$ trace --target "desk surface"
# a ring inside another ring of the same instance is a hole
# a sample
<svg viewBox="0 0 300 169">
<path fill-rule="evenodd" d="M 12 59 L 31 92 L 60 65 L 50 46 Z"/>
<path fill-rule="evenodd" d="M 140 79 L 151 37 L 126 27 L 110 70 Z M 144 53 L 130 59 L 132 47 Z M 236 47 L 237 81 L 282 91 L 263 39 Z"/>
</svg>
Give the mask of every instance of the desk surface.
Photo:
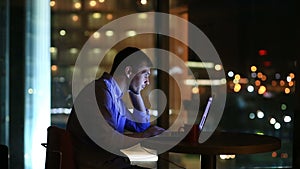
<svg viewBox="0 0 300 169">
<path fill-rule="evenodd" d="M 201 168 L 210 169 L 216 169 L 216 155 L 223 154 L 247 154 L 262 153 L 277 150 L 281 148 L 281 143 L 280 139 L 271 136 L 252 134 L 246 133 L 242 133 L 222 132 L 216 131 L 206 142 L 202 143 L 194 142 L 182 141 L 176 144 L 172 144 L 172 142 L 164 140 L 159 140 L 148 141 L 145 145 L 155 149 L 155 145 L 161 144 L 162 145 L 176 145 L 167 151 L 171 152 L 192 154 L 201 154 Z"/>
<path fill-rule="evenodd" d="M 215 132 L 207 141 L 201 144 L 197 142 L 187 142 L 183 141 L 173 147 L 170 151 L 173 152 L 183 153 L 198 154 L 216 155 L 219 154 L 250 154 L 267 152 L 276 150 L 281 148 L 281 144 L 280 139 L 271 136 L 243 133 L 219 132 Z"/>
</svg>

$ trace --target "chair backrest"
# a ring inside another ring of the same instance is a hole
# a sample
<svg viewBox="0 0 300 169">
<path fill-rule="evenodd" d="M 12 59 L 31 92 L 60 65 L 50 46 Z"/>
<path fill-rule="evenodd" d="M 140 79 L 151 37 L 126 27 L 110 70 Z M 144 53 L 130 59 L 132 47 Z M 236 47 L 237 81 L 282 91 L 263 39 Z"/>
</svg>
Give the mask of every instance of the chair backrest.
<svg viewBox="0 0 300 169">
<path fill-rule="evenodd" d="M 50 126 L 47 130 L 47 142 L 46 146 L 47 150 L 46 159 L 45 169 L 76 169 L 72 140 L 70 133 L 68 132 L 64 129 L 54 126 Z"/>
<path fill-rule="evenodd" d="M 8 147 L 5 145 L 0 145 L 0 160 L 1 168 L 6 169 L 8 169 Z"/>
</svg>

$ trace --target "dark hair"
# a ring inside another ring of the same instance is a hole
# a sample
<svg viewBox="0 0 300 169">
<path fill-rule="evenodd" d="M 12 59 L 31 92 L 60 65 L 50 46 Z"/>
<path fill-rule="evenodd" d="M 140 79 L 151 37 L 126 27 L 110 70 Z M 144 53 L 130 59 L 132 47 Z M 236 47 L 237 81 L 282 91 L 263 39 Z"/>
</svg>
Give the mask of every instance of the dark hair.
<svg viewBox="0 0 300 169">
<path fill-rule="evenodd" d="M 114 75 L 113 74 L 117 71 L 115 70 L 122 71 L 124 70 L 126 66 L 131 66 L 134 70 L 138 69 L 141 64 L 144 63 L 149 67 L 152 67 L 152 63 L 151 61 L 145 53 L 139 49 L 135 47 L 127 47 L 118 52 L 114 59 L 110 74 Z M 119 71 L 118 73 L 120 73 Z"/>
</svg>

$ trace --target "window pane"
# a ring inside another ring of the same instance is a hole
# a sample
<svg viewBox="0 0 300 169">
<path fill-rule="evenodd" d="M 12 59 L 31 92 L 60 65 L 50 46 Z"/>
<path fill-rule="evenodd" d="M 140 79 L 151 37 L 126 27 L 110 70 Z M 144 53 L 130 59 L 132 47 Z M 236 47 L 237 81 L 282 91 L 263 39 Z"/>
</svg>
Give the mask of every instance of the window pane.
<svg viewBox="0 0 300 169">
<path fill-rule="evenodd" d="M 218 52 L 222 62 L 221 66 L 214 62 L 214 69 L 224 69 L 226 74 L 227 86 L 227 97 L 225 109 L 217 130 L 252 133 L 274 136 L 280 138 L 282 142 L 282 149 L 272 152 L 251 155 L 217 156 L 217 167 L 220 168 L 283 168 L 288 168 L 292 166 L 293 156 L 293 138 L 295 102 L 295 74 L 296 70 L 295 61 L 295 50 L 290 48 L 295 41 L 294 32 L 289 31 L 286 25 L 290 25 L 289 20 L 294 17 L 291 7 L 292 3 L 277 3 L 272 6 L 270 1 L 246 3 L 237 1 L 229 3 L 220 3 L 206 2 L 194 0 L 185 5 L 180 1 L 172 0 L 170 4 L 170 13 L 180 16 L 182 13 L 175 11 L 182 11 L 187 4 L 188 8 L 188 20 L 194 24 L 207 35 Z M 178 155 L 182 160 L 182 164 L 188 167 L 199 167 L 199 157 L 190 155 L 181 155 L 175 154 L 173 158 L 178 158 Z M 192 69 L 196 78 L 201 79 L 208 78 L 205 69 L 198 68 Z M 210 89 L 201 86 L 196 90 L 201 92 L 201 98 L 209 95 Z M 193 51 L 189 51 L 188 60 L 195 62 L 201 62 Z M 280 8 L 286 12 L 279 15 L 276 9 Z M 278 21 L 285 23 L 278 25 Z M 188 165 L 185 161 L 191 161 Z M 195 165 L 191 166 L 193 161 Z"/>
<path fill-rule="evenodd" d="M 99 60 L 99 56 L 104 56 L 98 66 L 90 66 L 80 70 L 82 80 L 85 84 L 90 81 L 90 74 L 96 73 L 96 78 L 100 77 L 104 71 L 109 71 L 114 57 L 119 50 L 127 46 L 135 46 L 141 48 L 154 47 L 155 35 L 150 34 L 136 35 L 137 32 L 149 27 L 153 28 L 152 24 L 143 21 L 143 17 L 136 22 L 132 22 L 132 28 L 121 32 L 114 28 L 108 27 L 111 22 L 122 17 L 130 14 L 153 11 L 153 1 L 147 1 L 148 3 L 144 5 L 137 1 L 131 1 L 127 0 L 123 1 L 111 0 L 95 1 L 97 0 L 73 0 L 59 1 L 53 0 L 50 2 L 51 8 L 51 49 L 50 47 L 52 67 L 51 68 L 52 73 L 51 88 L 51 104 L 52 124 L 65 127 L 67 119 L 73 104 L 72 87 L 72 80 L 75 69 L 79 70 L 75 65 L 80 53 L 88 42 L 88 51 L 84 56 L 80 56 L 88 63 L 97 63 Z M 125 37 L 117 43 L 112 44 L 121 37 Z M 106 51 L 109 47 L 110 51 Z"/>
</svg>

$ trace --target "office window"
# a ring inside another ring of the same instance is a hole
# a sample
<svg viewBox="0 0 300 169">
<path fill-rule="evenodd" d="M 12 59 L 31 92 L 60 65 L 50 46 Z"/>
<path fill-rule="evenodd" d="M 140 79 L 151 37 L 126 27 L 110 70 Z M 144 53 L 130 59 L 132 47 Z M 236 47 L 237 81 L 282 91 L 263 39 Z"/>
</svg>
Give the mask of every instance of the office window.
<svg viewBox="0 0 300 169">
<path fill-rule="evenodd" d="M 290 167 L 292 163 L 294 116 L 295 104 L 294 100 L 296 68 L 294 64 L 294 50 L 290 48 L 289 39 L 294 35 L 283 25 L 289 25 L 293 17 L 290 3 L 287 2 L 283 4 L 276 2 L 273 6 L 271 2 L 252 2 L 246 3 L 235 1 L 228 3 L 200 2 L 194 0 L 187 2 L 176 0 L 169 0 L 169 13 L 186 20 L 197 26 L 210 40 L 219 54 L 222 63 L 202 63 L 189 47 L 173 37 L 168 39 L 168 50 L 188 64 L 201 85 L 196 86 L 190 85 L 190 92 L 184 94 L 183 99 L 178 92 L 177 79 L 183 80 L 191 75 L 175 68 L 170 70 L 174 76 L 169 79 L 169 107 L 170 114 L 169 119 L 170 125 L 174 122 L 180 110 L 180 98 L 187 101 L 193 97 L 193 92 L 199 95 L 204 101 L 210 94 L 212 81 L 208 77 L 207 68 L 216 72 L 223 70 L 226 74 L 227 98 L 223 116 L 217 129 L 221 130 L 271 135 L 282 139 L 282 149 L 273 152 L 251 155 L 217 156 L 217 168 L 251 168 L 268 167 L 273 168 Z M 112 41 L 120 35 L 112 29 L 98 33 L 98 29 L 123 16 L 131 14 L 157 10 L 154 1 L 133 1 L 126 0 L 122 1 L 112 0 L 108 1 L 76 0 L 57 1 L 53 0 L 50 3 L 52 12 L 51 27 L 51 88 L 51 110 L 52 124 L 64 127 L 71 109 L 73 101 L 72 90 L 72 76 L 74 72 L 76 60 L 85 44 L 91 37 L 96 43 L 98 38 L 104 38 L 107 43 L 95 45 L 85 57 L 91 61 L 95 61 L 94 56 L 102 54 Z M 112 47 L 98 67 L 89 68 L 88 72 L 96 72 L 98 78 L 104 71 L 109 71 L 112 58 L 118 50 L 127 45 L 142 47 L 156 47 L 157 36 L 149 34 L 145 35 L 135 35 L 136 31 L 130 29 L 124 33 L 129 37 Z M 200 166 L 198 156 L 172 154 L 169 159 L 179 160 L 180 165 L 191 168 Z M 187 25 L 180 25 L 180 32 L 189 35 Z M 138 22 L 138 29 L 154 26 L 143 22 Z M 154 85 L 158 83 L 154 72 L 151 80 Z M 157 86 L 150 86 L 145 93 L 147 93 Z M 277 18 L 285 24 L 278 24 L 274 18 Z M 169 30 L 176 30 L 171 22 Z M 167 3 L 162 0 L 155 3 Z M 285 10 L 279 14 L 276 10 Z M 219 84 L 225 80 L 219 79 Z M 147 16 L 141 14 L 141 18 Z M 201 107 L 205 106 L 203 101 Z M 190 66 L 196 63 L 197 66 Z M 185 113 L 189 111 L 184 109 Z"/>
<path fill-rule="evenodd" d="M 73 0 L 59 1 L 53 0 L 50 2 L 51 10 L 51 46 L 50 50 L 51 54 L 51 114 L 52 124 L 60 126 L 64 128 L 73 104 L 72 87 L 72 80 L 76 62 L 80 54 L 86 43 L 92 44 L 89 49 L 89 51 L 84 58 L 87 62 L 91 63 L 98 62 L 97 58 L 104 54 L 105 56 L 98 66 L 85 68 L 82 72 L 86 72 L 82 75 L 84 83 L 90 81 L 88 77 L 90 73 L 96 72 L 96 78 L 100 77 L 104 71 L 109 71 L 114 57 L 118 51 L 126 46 L 136 46 L 140 48 L 151 47 L 155 47 L 155 35 L 148 34 L 142 35 L 136 35 L 137 32 L 145 27 L 154 27 L 150 23 L 146 23 L 142 19 L 148 16 L 141 14 L 139 21 L 134 23 L 133 28 L 119 32 L 109 27 L 105 30 L 97 31 L 102 27 L 106 26 L 111 22 L 124 16 L 131 14 L 139 13 L 143 12 L 154 11 L 152 1 L 147 1 L 147 4 L 142 4 L 138 1 L 131 1 L 127 0 L 123 1 L 109 0 L 102 1 L 84 0 Z M 116 44 L 112 44 L 121 37 L 124 37 Z M 111 50 L 106 51 L 107 47 Z"/>
<path fill-rule="evenodd" d="M 293 137 L 295 105 L 295 79 L 296 65 L 295 50 L 284 50 L 291 47 L 295 41 L 293 38 L 295 32 L 289 32 L 285 25 L 290 25 L 290 22 L 294 16 L 290 9 L 293 4 L 277 2 L 275 6 L 271 6 L 271 2 L 263 2 L 243 3 L 235 1 L 229 4 L 227 3 L 202 2 L 196 1 L 189 1 L 188 8 L 188 20 L 195 25 L 208 36 L 219 54 L 222 64 L 214 63 L 214 69 L 224 69 L 226 74 L 227 88 L 227 98 L 225 107 L 221 121 L 217 129 L 220 130 L 261 134 L 274 136 L 280 138 L 282 142 L 282 148 L 276 151 L 251 155 L 244 155 L 226 154 L 217 157 L 217 168 L 260 168 L 264 167 L 269 168 L 288 168 L 292 166 L 293 158 Z M 191 155 L 182 155 L 182 165 L 193 168 L 199 166 L 199 158 Z M 208 77 L 204 69 L 200 68 L 193 70 L 194 75 L 198 78 L 202 79 Z M 189 51 L 188 58 L 189 61 L 201 62 L 198 57 L 193 51 Z M 281 6 L 286 6 L 281 10 L 290 11 L 280 15 L 276 10 Z M 175 6 L 171 6 L 170 13 L 182 8 L 173 3 Z M 200 86 L 197 91 L 202 91 L 201 95 L 205 95 L 209 91 Z M 278 20 L 274 20 L 275 16 L 285 24 L 278 24 Z M 281 38 L 275 38 L 275 34 Z M 172 158 L 179 158 L 176 155 Z"/>
</svg>

